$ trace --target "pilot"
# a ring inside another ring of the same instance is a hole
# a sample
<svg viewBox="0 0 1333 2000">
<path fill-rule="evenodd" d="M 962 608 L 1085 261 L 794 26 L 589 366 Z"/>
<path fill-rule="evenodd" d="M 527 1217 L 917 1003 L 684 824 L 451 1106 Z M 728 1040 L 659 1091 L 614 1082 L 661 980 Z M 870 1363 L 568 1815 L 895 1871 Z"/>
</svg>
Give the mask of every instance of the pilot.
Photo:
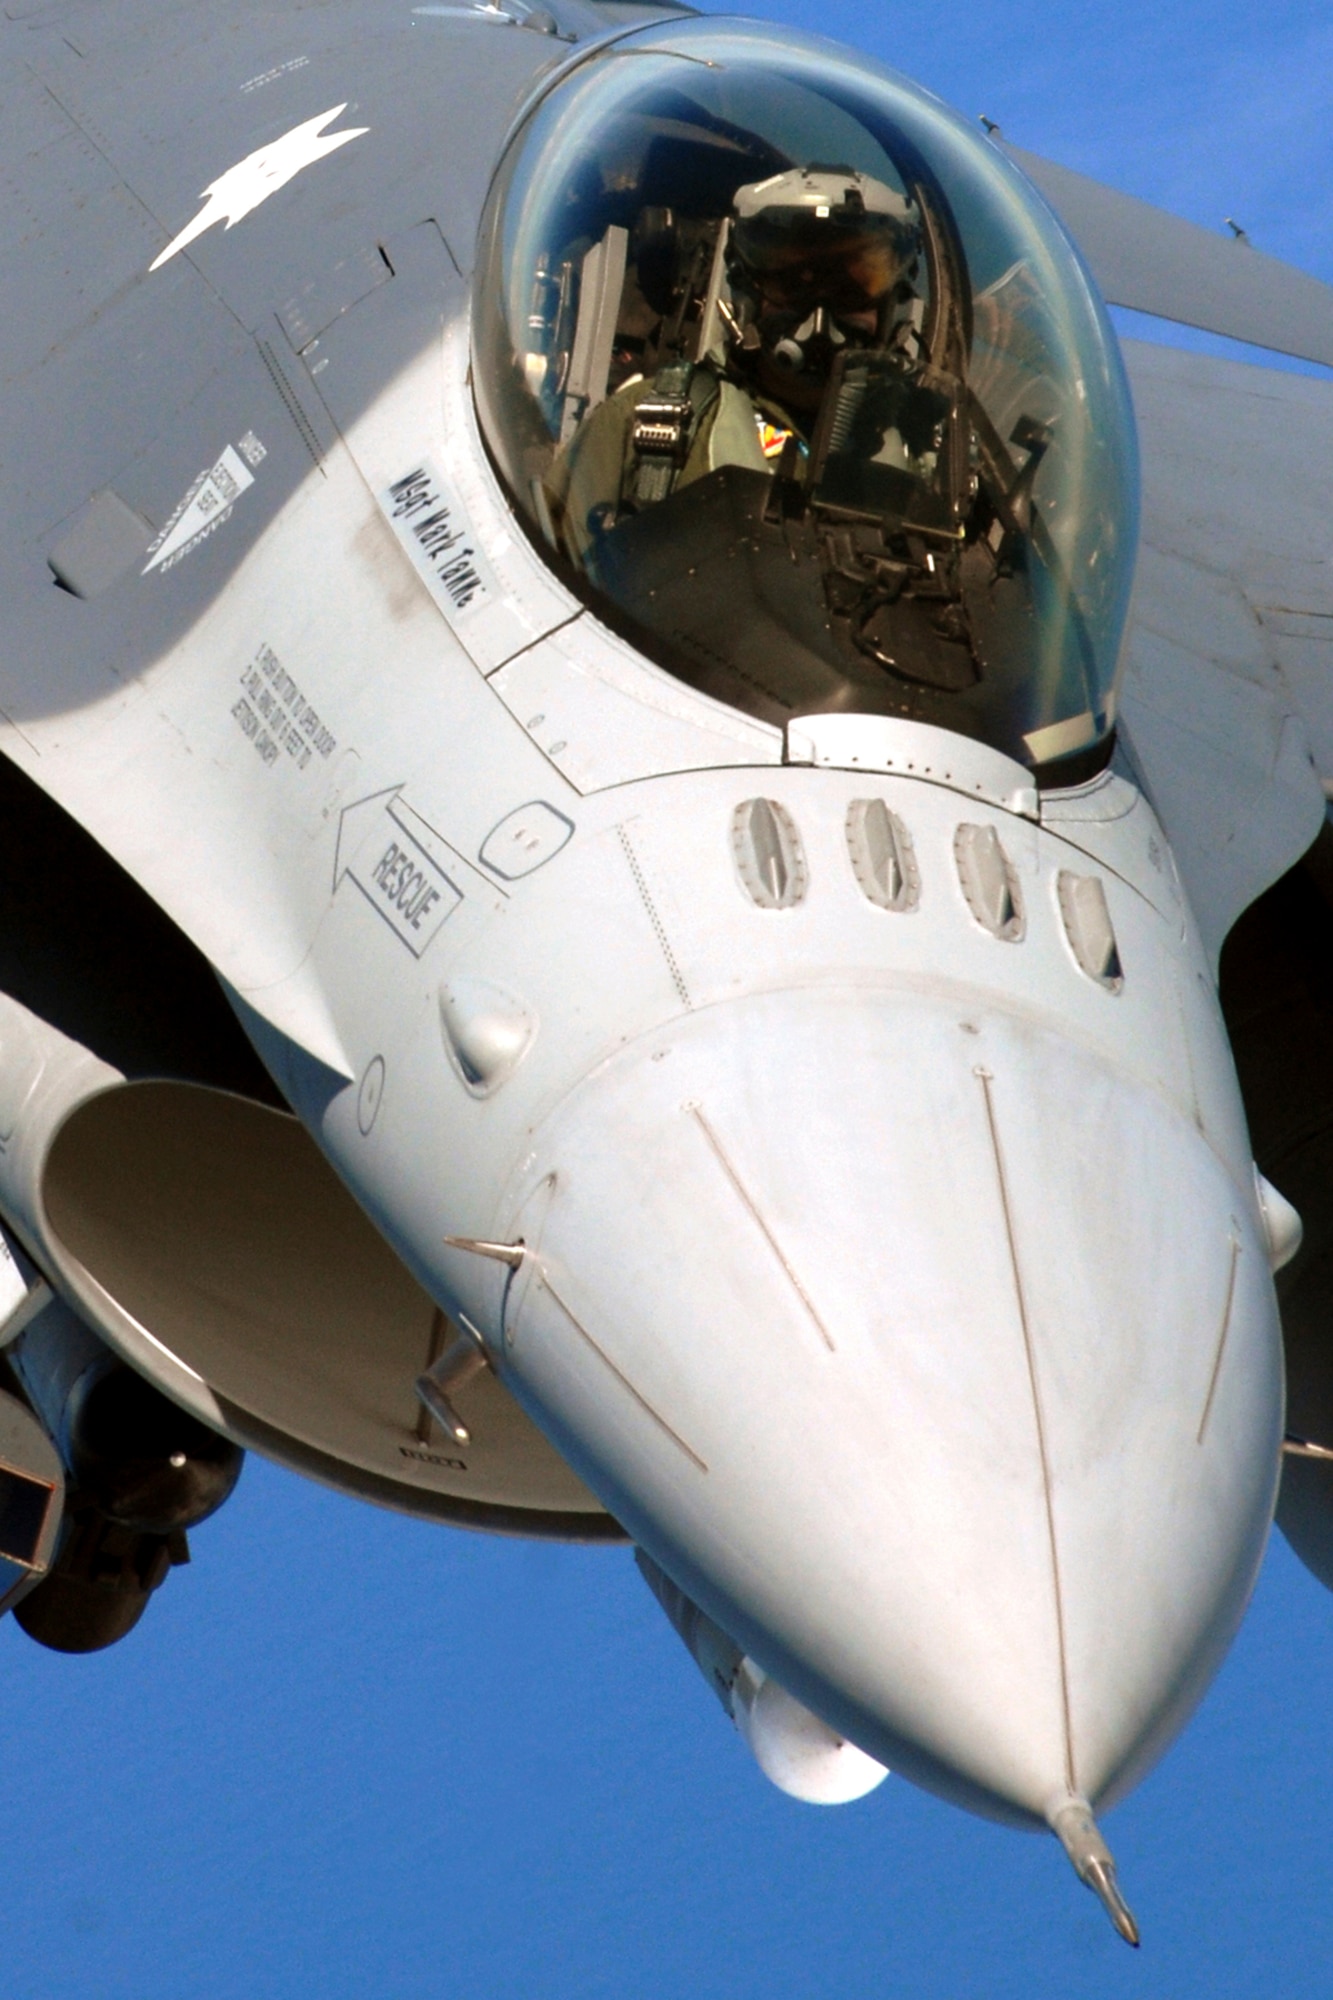
<svg viewBox="0 0 1333 2000">
<path fill-rule="evenodd" d="M 808 454 L 840 351 L 871 348 L 899 356 L 904 383 L 921 360 L 920 227 L 914 206 L 884 183 L 844 167 L 793 169 L 738 189 L 699 325 L 699 359 L 668 358 L 648 381 L 636 377 L 589 411 L 557 456 L 544 482 L 549 514 L 568 555 L 582 567 L 599 539 L 626 515 L 641 511 L 721 466 L 735 465 L 771 474 L 778 462 L 786 472 Z"/>
</svg>

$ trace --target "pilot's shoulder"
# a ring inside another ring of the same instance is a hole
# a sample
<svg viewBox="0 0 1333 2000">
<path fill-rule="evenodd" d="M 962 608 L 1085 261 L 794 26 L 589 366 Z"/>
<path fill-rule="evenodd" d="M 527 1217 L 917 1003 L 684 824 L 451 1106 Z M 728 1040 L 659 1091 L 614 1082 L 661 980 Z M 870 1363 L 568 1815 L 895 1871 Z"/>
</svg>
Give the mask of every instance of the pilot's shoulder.
<svg viewBox="0 0 1333 2000">
<path fill-rule="evenodd" d="M 725 465 L 737 465 L 760 471 L 771 471 L 762 448 L 760 427 L 761 415 L 755 400 L 745 388 L 725 379 L 719 384 L 719 394 L 706 416 L 707 434 L 699 441 L 706 444 L 710 470 Z"/>
</svg>

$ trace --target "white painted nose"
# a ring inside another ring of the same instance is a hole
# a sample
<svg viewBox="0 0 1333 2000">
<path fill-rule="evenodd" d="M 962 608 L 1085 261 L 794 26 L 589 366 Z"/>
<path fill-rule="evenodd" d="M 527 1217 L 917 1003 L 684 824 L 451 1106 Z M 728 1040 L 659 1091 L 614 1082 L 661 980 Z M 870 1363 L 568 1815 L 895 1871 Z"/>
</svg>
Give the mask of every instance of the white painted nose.
<svg viewBox="0 0 1333 2000">
<path fill-rule="evenodd" d="M 753 996 L 697 1015 L 604 1067 L 542 1129 L 504 1228 L 531 1248 L 511 1286 L 505 1326 L 514 1381 L 633 1535 L 745 1650 L 810 1708 L 876 1759 L 978 1810 L 1022 1820 L 1048 1817 L 1072 1796 L 1113 1799 L 1160 1753 L 1206 1685 L 1238 1622 L 1261 1556 L 1276 1485 L 1283 1402 L 1277 1316 L 1255 1199 L 1174 1108 L 1052 1031 L 998 1013 L 954 1013 L 938 1001 L 865 990 Z"/>
</svg>

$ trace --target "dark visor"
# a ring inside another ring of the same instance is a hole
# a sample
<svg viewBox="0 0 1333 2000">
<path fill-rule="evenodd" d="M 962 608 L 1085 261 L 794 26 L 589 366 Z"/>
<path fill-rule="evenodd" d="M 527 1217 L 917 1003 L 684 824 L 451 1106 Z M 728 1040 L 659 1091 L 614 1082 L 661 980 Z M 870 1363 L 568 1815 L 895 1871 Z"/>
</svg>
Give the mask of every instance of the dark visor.
<svg viewBox="0 0 1333 2000">
<path fill-rule="evenodd" d="M 913 232 L 896 218 L 867 214 L 818 216 L 808 208 L 793 207 L 766 211 L 733 223 L 728 262 L 737 279 L 748 281 L 768 304 L 795 311 L 822 305 L 837 313 L 873 310 L 890 292 L 914 256 Z"/>
</svg>

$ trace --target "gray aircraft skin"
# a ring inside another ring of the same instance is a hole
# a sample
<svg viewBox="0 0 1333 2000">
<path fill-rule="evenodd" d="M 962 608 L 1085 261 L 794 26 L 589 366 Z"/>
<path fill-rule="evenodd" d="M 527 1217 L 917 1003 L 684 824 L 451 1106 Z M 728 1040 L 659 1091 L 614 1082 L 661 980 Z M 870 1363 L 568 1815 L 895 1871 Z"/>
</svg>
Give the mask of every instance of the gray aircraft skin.
<svg viewBox="0 0 1333 2000">
<path fill-rule="evenodd" d="M 1115 339 L 1102 299 L 1333 366 L 1333 292 L 1297 270 L 1009 147 L 900 76 L 829 42 L 638 0 L 274 9 L 183 0 L 15 0 L 3 18 L 2 623 L 0 953 L 0 1602 L 43 1644 L 79 1652 L 121 1637 L 255 1450 L 351 1494 L 459 1527 L 634 1545 L 645 1578 L 767 1774 L 794 1797 L 834 1804 L 896 1773 L 1013 1826 L 1052 1829 L 1125 1938 L 1138 1941 L 1097 1822 L 1183 1727 L 1240 1623 L 1273 1518 L 1333 1587 L 1333 1381 L 1327 1333 L 1333 1149 L 1333 652 L 1333 392 L 1325 380 Z"/>
</svg>

